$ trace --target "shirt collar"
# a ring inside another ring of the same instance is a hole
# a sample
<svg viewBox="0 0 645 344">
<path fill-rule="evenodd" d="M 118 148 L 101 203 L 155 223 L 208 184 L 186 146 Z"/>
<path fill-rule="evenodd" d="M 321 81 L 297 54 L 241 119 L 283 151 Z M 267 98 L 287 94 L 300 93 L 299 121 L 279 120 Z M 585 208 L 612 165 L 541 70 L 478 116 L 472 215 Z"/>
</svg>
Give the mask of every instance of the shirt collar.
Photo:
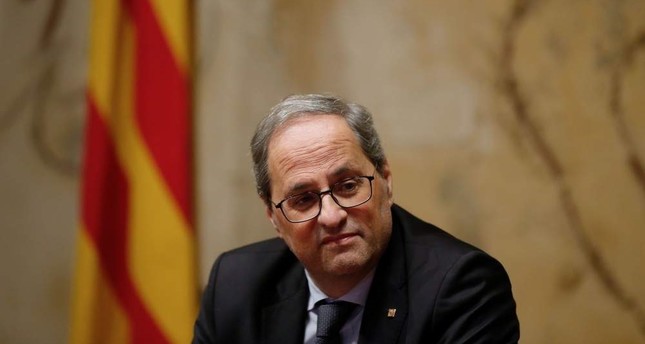
<svg viewBox="0 0 645 344">
<path fill-rule="evenodd" d="M 357 285 L 344 295 L 336 299 L 332 299 L 319 289 L 317 285 L 313 281 L 308 271 L 305 269 L 306 276 L 310 293 L 307 310 L 310 311 L 314 308 L 317 302 L 325 299 L 346 301 L 354 303 L 364 307 L 367 299 L 368 293 L 374 277 L 375 269 L 369 272 Z"/>
</svg>

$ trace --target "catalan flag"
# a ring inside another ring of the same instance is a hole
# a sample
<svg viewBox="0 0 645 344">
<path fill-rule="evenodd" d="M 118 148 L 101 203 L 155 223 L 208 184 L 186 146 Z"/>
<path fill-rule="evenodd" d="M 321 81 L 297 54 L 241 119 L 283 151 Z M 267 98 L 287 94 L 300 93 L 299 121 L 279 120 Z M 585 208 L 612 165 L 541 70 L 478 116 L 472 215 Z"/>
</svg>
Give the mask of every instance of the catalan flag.
<svg viewBox="0 0 645 344">
<path fill-rule="evenodd" d="M 92 0 L 89 83 L 87 93 L 87 118 L 81 194 L 80 225 L 73 296 L 70 343 L 189 343 L 192 336 L 192 327 L 197 311 L 198 285 L 195 260 L 195 241 L 191 181 L 191 125 L 190 116 L 191 8 L 188 0 Z"/>
</svg>

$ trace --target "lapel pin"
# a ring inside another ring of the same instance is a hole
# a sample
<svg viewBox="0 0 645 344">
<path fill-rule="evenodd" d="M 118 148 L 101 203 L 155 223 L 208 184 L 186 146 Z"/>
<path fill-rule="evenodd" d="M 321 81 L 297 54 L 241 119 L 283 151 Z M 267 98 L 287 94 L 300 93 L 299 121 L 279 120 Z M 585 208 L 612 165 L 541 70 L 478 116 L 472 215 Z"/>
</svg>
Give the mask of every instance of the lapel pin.
<svg viewBox="0 0 645 344">
<path fill-rule="evenodd" d="M 390 318 L 394 318 L 396 314 L 396 309 L 394 308 L 390 308 L 389 310 L 388 308 L 387 317 Z"/>
</svg>

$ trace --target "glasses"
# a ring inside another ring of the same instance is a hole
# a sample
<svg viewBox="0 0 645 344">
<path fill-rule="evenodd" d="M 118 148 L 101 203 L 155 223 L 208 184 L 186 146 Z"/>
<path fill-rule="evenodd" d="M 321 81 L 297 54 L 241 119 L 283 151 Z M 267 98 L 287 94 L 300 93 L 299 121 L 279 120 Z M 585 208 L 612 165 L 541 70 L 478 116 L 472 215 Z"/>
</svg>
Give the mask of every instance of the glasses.
<svg viewBox="0 0 645 344">
<path fill-rule="evenodd" d="M 372 182 L 375 178 L 373 174 L 372 176 L 357 176 L 352 178 L 346 179 L 332 185 L 329 190 L 318 192 L 306 192 L 290 196 L 276 204 L 272 202 L 275 207 L 280 209 L 287 220 L 292 223 L 306 222 L 316 217 L 321 213 L 322 207 L 322 197 L 327 194 L 331 196 L 335 203 L 344 209 L 359 206 L 369 201 L 372 196 Z"/>
</svg>

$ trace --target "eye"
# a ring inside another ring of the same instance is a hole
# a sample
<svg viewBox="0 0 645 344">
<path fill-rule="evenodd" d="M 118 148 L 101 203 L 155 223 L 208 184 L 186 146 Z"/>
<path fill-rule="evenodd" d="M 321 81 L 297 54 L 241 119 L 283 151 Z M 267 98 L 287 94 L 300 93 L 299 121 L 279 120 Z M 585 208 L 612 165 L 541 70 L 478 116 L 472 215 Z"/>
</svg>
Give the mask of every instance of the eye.
<svg viewBox="0 0 645 344">
<path fill-rule="evenodd" d="M 341 196 L 345 196 L 352 195 L 357 192 L 362 183 L 361 178 L 351 178 L 336 184 L 333 189 L 334 195 Z"/>
<path fill-rule="evenodd" d="M 289 197 L 287 203 L 288 207 L 292 208 L 292 209 L 301 211 L 306 210 L 318 204 L 318 197 L 316 194 L 309 192 L 300 194 Z"/>
</svg>

